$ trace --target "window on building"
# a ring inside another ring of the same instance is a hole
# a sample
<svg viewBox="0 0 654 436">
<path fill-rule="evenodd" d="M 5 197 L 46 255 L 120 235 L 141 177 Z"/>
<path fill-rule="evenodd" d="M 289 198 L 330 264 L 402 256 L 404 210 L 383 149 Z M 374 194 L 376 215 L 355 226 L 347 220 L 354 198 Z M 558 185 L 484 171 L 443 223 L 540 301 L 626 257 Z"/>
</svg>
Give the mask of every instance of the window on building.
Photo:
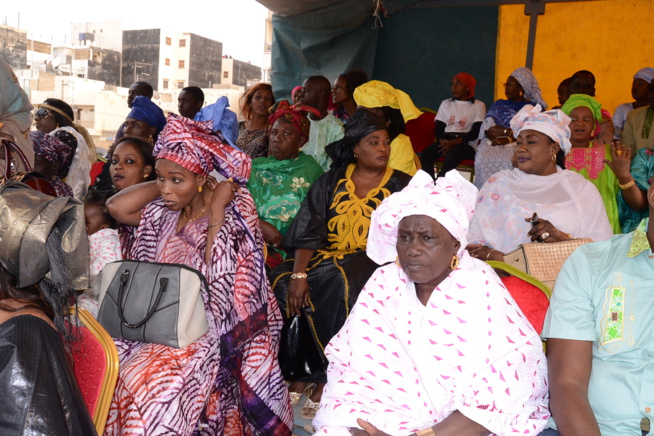
<svg viewBox="0 0 654 436">
<path fill-rule="evenodd" d="M 172 44 L 172 41 L 170 37 L 166 37 L 165 40 L 165 44 L 169 46 L 173 45 Z"/>
<path fill-rule="evenodd" d="M 163 82 L 163 89 L 168 89 L 169 85 L 169 81 L 166 79 L 164 79 Z"/>
<path fill-rule="evenodd" d="M 184 39 L 180 39 L 179 42 L 179 47 L 185 47 L 186 45 L 186 40 Z"/>
<path fill-rule="evenodd" d="M 170 59 L 168 58 L 165 59 L 165 64 L 166 66 L 170 66 Z"/>
<path fill-rule="evenodd" d="M 185 85 L 184 81 L 181 81 L 177 82 L 177 85 L 178 89 L 182 89 L 186 86 Z"/>
<path fill-rule="evenodd" d="M 223 74 L 223 78 L 228 79 L 229 77 L 229 73 L 228 71 L 224 71 Z"/>
<path fill-rule="evenodd" d="M 178 68 L 182 69 L 185 68 L 185 60 L 179 60 L 178 64 Z"/>
</svg>

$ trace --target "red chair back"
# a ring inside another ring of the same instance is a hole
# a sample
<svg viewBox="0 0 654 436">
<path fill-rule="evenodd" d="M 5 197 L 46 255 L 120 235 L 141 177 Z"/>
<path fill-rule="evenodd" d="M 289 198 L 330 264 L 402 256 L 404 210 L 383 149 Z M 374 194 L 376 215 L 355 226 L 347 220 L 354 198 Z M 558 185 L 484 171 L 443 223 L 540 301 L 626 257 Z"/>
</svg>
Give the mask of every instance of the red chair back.
<svg viewBox="0 0 654 436">
<path fill-rule="evenodd" d="M 542 331 L 544 319 L 549 306 L 549 300 L 547 295 L 540 289 L 536 286 L 516 276 L 501 277 L 502 282 L 509 291 L 526 317 L 539 335 Z"/>
</svg>

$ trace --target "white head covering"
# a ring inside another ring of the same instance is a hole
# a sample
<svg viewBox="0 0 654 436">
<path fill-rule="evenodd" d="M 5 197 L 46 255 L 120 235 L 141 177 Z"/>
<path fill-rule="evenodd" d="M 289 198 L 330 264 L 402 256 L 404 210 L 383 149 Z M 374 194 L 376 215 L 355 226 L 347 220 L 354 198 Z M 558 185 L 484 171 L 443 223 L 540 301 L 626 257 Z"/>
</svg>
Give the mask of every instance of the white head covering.
<svg viewBox="0 0 654 436">
<path fill-rule="evenodd" d="M 565 113 L 559 110 L 553 110 L 542 112 L 541 105 L 526 105 L 511 119 L 510 126 L 516 137 L 523 130 L 534 130 L 543 133 L 559 144 L 564 151 L 565 155 L 569 153 L 572 147 L 570 140 L 570 134 L 569 124 L 571 120 Z"/>
<path fill-rule="evenodd" d="M 467 245 L 468 226 L 474 212 L 477 192 L 476 187 L 466 180 L 455 170 L 451 170 L 443 177 L 439 177 L 436 182 L 425 172 L 420 169 L 404 189 L 389 196 L 383 202 L 372 214 L 367 246 L 367 256 L 378 264 L 383 264 L 395 260 L 397 256 L 396 244 L 399 222 L 405 217 L 415 215 L 426 215 L 436 220 L 452 234 L 461 243 L 457 256 L 461 255 Z"/>
<path fill-rule="evenodd" d="M 546 109 L 548 105 L 543 99 L 537 80 L 531 70 L 525 67 L 519 67 L 510 74 L 517 80 L 524 91 L 524 98 L 529 101 L 539 104 L 542 108 Z"/>
<path fill-rule="evenodd" d="M 651 83 L 654 78 L 654 68 L 648 67 L 646 67 L 641 69 L 634 75 L 634 79 L 642 79 L 646 81 L 647 83 Z"/>
</svg>

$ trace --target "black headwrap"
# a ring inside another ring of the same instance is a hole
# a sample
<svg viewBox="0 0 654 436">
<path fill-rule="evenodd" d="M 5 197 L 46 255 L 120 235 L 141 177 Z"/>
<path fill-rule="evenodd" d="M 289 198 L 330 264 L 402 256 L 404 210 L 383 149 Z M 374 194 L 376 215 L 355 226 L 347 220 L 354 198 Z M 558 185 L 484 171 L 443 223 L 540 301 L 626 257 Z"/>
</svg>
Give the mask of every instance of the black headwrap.
<svg viewBox="0 0 654 436">
<path fill-rule="evenodd" d="M 367 109 L 358 109 L 348 120 L 345 125 L 345 130 L 344 137 L 340 140 L 329 144 L 324 150 L 332 160 L 331 168 L 335 168 L 347 165 L 347 164 L 356 162 L 353 149 L 364 137 L 374 132 L 381 130 L 388 130 L 388 129 L 383 119 Z"/>
</svg>

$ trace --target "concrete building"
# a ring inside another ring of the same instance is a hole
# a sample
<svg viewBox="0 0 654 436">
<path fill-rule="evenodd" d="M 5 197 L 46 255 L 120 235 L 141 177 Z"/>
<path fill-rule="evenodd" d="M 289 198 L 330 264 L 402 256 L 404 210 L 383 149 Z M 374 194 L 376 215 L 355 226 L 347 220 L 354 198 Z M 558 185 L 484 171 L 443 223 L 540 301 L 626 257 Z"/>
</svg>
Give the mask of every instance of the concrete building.
<svg viewBox="0 0 654 436">
<path fill-rule="evenodd" d="M 164 91 L 174 89 L 181 89 L 188 86 L 197 86 L 203 88 L 209 88 L 221 83 L 222 49 L 222 43 L 191 33 L 182 33 L 168 32 L 163 29 L 147 29 L 123 31 L 123 61 L 121 85 L 126 88 L 133 82 L 141 80 L 151 83 L 155 90 Z"/>
<path fill-rule="evenodd" d="M 223 58 L 221 85 L 234 85 L 246 87 L 249 87 L 256 83 L 260 82 L 262 78 L 262 72 L 260 67 L 253 65 L 248 62 L 239 61 L 230 57 L 228 58 Z"/>
<path fill-rule="evenodd" d="M 4 25 L 0 25 L 0 56 L 14 69 L 22 69 L 27 68 L 27 32 L 24 30 Z"/>
</svg>

